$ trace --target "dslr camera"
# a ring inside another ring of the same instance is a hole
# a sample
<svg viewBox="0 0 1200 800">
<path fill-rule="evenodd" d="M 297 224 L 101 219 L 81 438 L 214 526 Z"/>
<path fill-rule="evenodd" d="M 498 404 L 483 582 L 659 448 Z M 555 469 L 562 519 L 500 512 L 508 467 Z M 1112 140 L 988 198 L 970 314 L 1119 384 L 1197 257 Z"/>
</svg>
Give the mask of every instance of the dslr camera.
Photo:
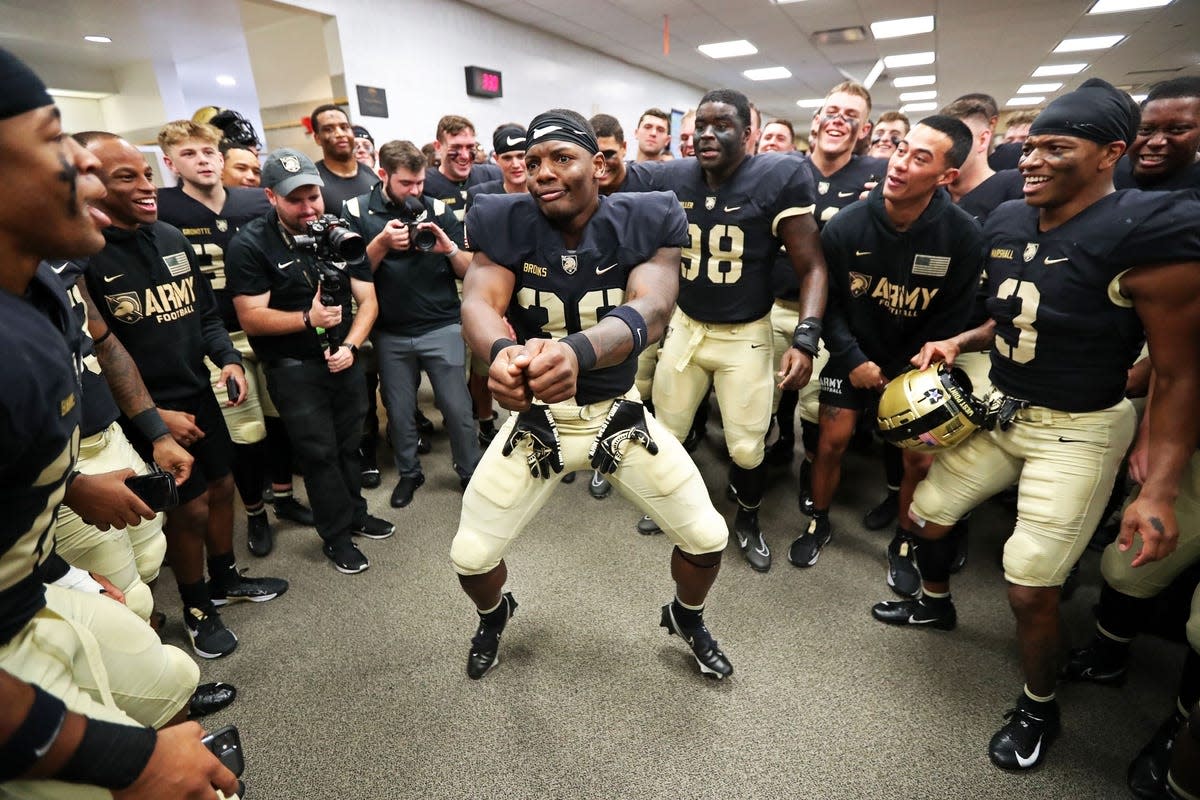
<svg viewBox="0 0 1200 800">
<path fill-rule="evenodd" d="M 296 247 L 314 252 L 323 261 L 346 262 L 359 262 L 366 254 L 366 243 L 360 235 L 349 230 L 347 222 L 334 215 L 325 214 L 307 223 L 307 234 L 294 236 L 294 242 Z"/>
<path fill-rule="evenodd" d="M 431 230 L 418 228 L 418 224 L 427 220 L 427 211 L 424 205 L 419 199 L 411 196 L 405 199 L 401 219 L 408 227 L 411 247 L 420 252 L 430 252 L 436 247 L 438 242 L 437 235 Z"/>
</svg>

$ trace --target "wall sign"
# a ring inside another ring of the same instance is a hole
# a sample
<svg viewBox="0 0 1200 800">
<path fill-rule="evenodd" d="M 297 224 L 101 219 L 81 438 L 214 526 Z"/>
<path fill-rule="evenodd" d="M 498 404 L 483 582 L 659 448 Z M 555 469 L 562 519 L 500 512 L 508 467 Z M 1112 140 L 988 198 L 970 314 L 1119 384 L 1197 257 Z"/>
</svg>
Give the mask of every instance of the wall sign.
<svg viewBox="0 0 1200 800">
<path fill-rule="evenodd" d="M 385 118 L 389 117 L 386 95 L 386 89 L 360 85 L 356 85 L 359 110 L 360 115 Z"/>
</svg>

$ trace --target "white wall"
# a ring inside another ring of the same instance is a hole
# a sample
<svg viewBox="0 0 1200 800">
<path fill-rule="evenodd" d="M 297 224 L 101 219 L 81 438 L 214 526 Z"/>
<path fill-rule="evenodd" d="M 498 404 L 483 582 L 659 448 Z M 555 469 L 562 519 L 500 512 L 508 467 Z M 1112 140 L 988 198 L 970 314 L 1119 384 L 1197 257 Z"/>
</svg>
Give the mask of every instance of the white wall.
<svg viewBox="0 0 1200 800">
<path fill-rule="evenodd" d="M 327 101 L 332 95 L 330 71 L 325 54 L 324 20 L 313 15 L 295 14 L 289 19 L 247 32 L 246 38 L 260 106 L 267 108 L 311 101 L 314 106 L 319 102 Z"/>
<path fill-rule="evenodd" d="M 107 125 L 98 100 L 56 96 L 55 102 L 61 112 L 63 129 L 72 133 L 95 130 L 107 130 Z"/>
<path fill-rule="evenodd" d="M 344 73 L 354 121 L 367 126 L 378 143 L 394 138 L 413 139 L 418 145 L 433 140 L 438 119 L 447 112 L 465 115 L 475 123 L 480 140 L 487 143 L 495 126 L 512 120 L 524 125 L 536 114 L 553 107 L 573 108 L 588 117 L 601 111 L 619 117 L 630 141 L 641 111 L 652 106 L 684 109 L 693 107 L 704 92 L 702 88 L 666 78 L 452 0 L 289 0 L 290 5 L 336 16 Z M 466 96 L 463 68 L 471 64 L 502 71 L 505 97 L 496 101 Z M 390 118 L 386 119 L 359 116 L 355 84 L 386 88 Z"/>
</svg>

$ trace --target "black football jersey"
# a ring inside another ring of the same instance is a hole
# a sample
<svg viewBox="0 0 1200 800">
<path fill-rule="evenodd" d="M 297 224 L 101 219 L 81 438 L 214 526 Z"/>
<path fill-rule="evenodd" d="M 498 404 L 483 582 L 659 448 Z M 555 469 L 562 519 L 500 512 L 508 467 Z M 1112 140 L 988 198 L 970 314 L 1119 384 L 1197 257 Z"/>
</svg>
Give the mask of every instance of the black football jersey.
<svg viewBox="0 0 1200 800">
<path fill-rule="evenodd" d="M 1200 189 L 1200 162 L 1194 162 L 1178 172 L 1162 177 L 1155 181 L 1140 183 L 1134 177 L 1129 156 L 1124 156 L 1118 163 L 1114 170 L 1114 184 L 1117 189 L 1132 188 L 1138 188 L 1148 191 L 1162 191 L 1195 190 Z"/>
<path fill-rule="evenodd" d="M 687 215 L 689 240 L 683 251 L 678 305 L 687 315 L 702 322 L 735 324 L 759 319 L 769 312 L 774 300 L 772 273 L 775 256 L 781 246 L 777 224 L 786 217 L 812 213 L 815 204 L 813 182 L 802 160 L 775 151 L 745 158 L 725 184 L 714 190 L 709 188 L 697 159 L 630 164 L 628 168 L 633 185 L 661 191 L 673 191 Z"/>
<path fill-rule="evenodd" d="M 516 281 L 507 317 L 521 342 L 536 338 L 560 338 L 595 325 L 608 312 L 625 301 L 625 290 L 630 272 L 665 247 L 683 247 L 688 242 L 687 221 L 674 196 L 664 192 L 601 196 L 599 208 L 589 221 L 578 248 L 567 250 L 558 231 L 550 224 L 530 194 L 479 195 L 467 216 L 467 234 L 492 261 L 514 272 Z M 620 396 L 633 385 L 638 359 L 632 356 L 619 365 L 584 372 L 579 377 L 575 399 L 580 405 Z"/>
<path fill-rule="evenodd" d="M 214 212 L 202 203 L 185 194 L 181 187 L 159 190 L 159 219 L 179 229 L 195 249 L 197 263 L 213 289 L 223 323 L 229 331 L 240 330 L 231 295 L 226 291 L 225 252 L 232 237 L 241 226 L 271 210 L 271 206 L 262 189 L 241 187 L 226 188 L 226 201 L 220 213 Z"/>
<path fill-rule="evenodd" d="M 1017 169 L 1011 169 L 995 173 L 958 200 L 957 205 L 976 219 L 980 224 L 984 224 L 991 212 L 1005 202 L 1012 200 L 1023 200 L 1024 178 Z"/>
<path fill-rule="evenodd" d="M 81 337 L 80 353 L 81 359 L 80 373 L 82 394 L 81 437 L 88 437 L 104 430 L 120 417 L 120 412 L 109 386 L 103 375 L 87 325 L 87 308 L 77 284 L 86 271 L 87 261 L 82 259 L 77 261 L 57 262 L 48 265 L 58 276 L 70 302 L 73 320 Z"/>
<path fill-rule="evenodd" d="M 992 213 L 985 228 L 988 291 L 987 310 L 998 326 L 991 356 L 991 381 L 1004 393 L 1061 411 L 1080 412 L 1109 408 L 1123 398 L 1128 370 L 1139 354 L 1144 338 L 1143 327 L 1129 300 L 1120 296 L 1115 280 L 1132 267 L 1200 261 L 1200 205 L 1191 195 L 1125 190 L 1109 194 L 1055 229 L 1044 233 L 1038 231 L 1038 210 L 1020 201 L 1006 203 Z"/>
<path fill-rule="evenodd" d="M 460 183 L 452 181 L 436 169 L 427 169 L 423 196 L 441 201 L 451 208 L 459 222 L 464 221 L 468 203 L 468 193 L 470 188 L 502 178 L 499 167 L 489 164 L 474 164 L 466 181 Z"/>
</svg>

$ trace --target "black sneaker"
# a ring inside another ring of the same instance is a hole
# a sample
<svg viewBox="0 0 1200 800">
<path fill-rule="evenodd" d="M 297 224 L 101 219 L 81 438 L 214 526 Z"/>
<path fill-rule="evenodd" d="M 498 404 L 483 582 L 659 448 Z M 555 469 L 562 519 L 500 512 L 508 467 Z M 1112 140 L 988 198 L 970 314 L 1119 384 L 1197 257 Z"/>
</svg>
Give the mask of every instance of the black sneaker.
<svg viewBox="0 0 1200 800">
<path fill-rule="evenodd" d="M 949 568 L 950 574 L 956 574 L 965 568 L 968 558 L 968 546 L 969 518 L 963 518 L 958 521 L 951 530 L 949 534 L 955 545 L 955 556 Z"/>
<path fill-rule="evenodd" d="M 194 652 L 200 657 L 207 659 L 214 659 L 228 655 L 236 649 L 238 642 L 237 637 L 224 624 L 219 614 L 214 606 L 210 605 L 206 608 L 184 607 L 185 626 Z"/>
<path fill-rule="evenodd" d="M 863 526 L 869 530 L 881 530 L 892 524 L 897 517 L 899 504 L 898 491 L 889 490 L 884 500 L 865 514 L 862 521 Z"/>
<path fill-rule="evenodd" d="M 763 461 L 770 467 L 785 467 L 791 463 L 795 455 L 795 444 L 794 437 L 781 437 L 772 444 L 766 447 Z"/>
<path fill-rule="evenodd" d="M 653 535 L 662 533 L 662 529 L 654 519 L 648 515 L 643 515 L 636 524 L 637 531 L 643 535 Z"/>
<path fill-rule="evenodd" d="M 301 525 L 311 527 L 316 524 L 311 509 L 290 495 L 284 497 L 276 497 L 273 501 L 273 506 L 277 518 L 286 519 Z"/>
<path fill-rule="evenodd" d="M 567 471 L 561 479 L 561 483 L 566 484 L 573 484 L 576 479 L 576 471 Z"/>
<path fill-rule="evenodd" d="M 395 526 L 387 521 L 368 514 L 363 522 L 352 524 L 350 534 L 372 539 L 387 539 L 395 533 Z"/>
<path fill-rule="evenodd" d="M 701 443 L 706 437 L 707 431 L 705 426 L 698 426 L 690 429 L 682 443 L 686 452 L 690 453 L 694 453 Z"/>
<path fill-rule="evenodd" d="M 740 508 L 735 518 L 734 531 L 739 548 L 749 564 L 756 572 L 768 572 L 771 565 L 771 554 L 759 527 L 757 511 Z"/>
<path fill-rule="evenodd" d="M 367 558 L 349 538 L 345 537 L 337 540 L 332 543 L 327 542 L 323 546 L 323 553 L 333 564 L 338 571 L 344 574 L 356 574 L 364 571 L 370 566 Z"/>
<path fill-rule="evenodd" d="M 412 502 L 416 490 L 425 483 L 425 477 L 421 472 L 414 475 L 403 476 L 399 479 L 391 495 L 390 504 L 393 508 L 404 508 Z"/>
<path fill-rule="evenodd" d="M 896 600 L 883 601 L 872 606 L 872 616 L 879 621 L 892 625 L 906 625 L 930 627 L 942 630 L 953 630 L 956 625 L 956 610 L 952 601 L 948 599 L 940 601 L 925 597 L 918 599 Z"/>
<path fill-rule="evenodd" d="M 887 583 L 899 596 L 910 598 L 917 597 L 921 591 L 921 577 L 915 560 L 913 536 L 909 533 L 898 529 L 887 549 L 888 570 Z"/>
<path fill-rule="evenodd" d="M 598 500 L 606 498 L 612 491 L 612 483 L 598 470 L 594 470 L 591 477 L 588 488 L 589 494 L 594 498 Z"/>
<path fill-rule="evenodd" d="M 1186 720 L 1176 711 L 1161 724 L 1151 739 L 1141 750 L 1129 766 L 1127 776 L 1128 787 L 1134 796 L 1147 800 L 1158 800 L 1163 797 L 1175 739 Z"/>
<path fill-rule="evenodd" d="M 811 517 L 814 515 L 815 505 L 810 494 L 806 493 L 801 493 L 799 500 L 799 510 L 805 515 Z"/>
<path fill-rule="evenodd" d="M 1121 686 L 1125 683 L 1127 672 L 1128 645 L 1114 640 L 1097 633 L 1085 647 L 1070 650 L 1060 673 L 1062 679 L 1075 682 L 1090 682 L 1110 686 Z"/>
<path fill-rule="evenodd" d="M 188 708 L 188 719 L 194 719 L 201 718 L 217 712 L 228 706 L 236 699 L 237 691 L 235 687 L 226 683 L 217 682 L 213 683 L 202 683 L 197 686 L 189 701 Z"/>
<path fill-rule="evenodd" d="M 432 442 L 430 438 L 423 434 L 418 434 L 417 453 L 421 455 L 426 455 L 432 452 Z"/>
<path fill-rule="evenodd" d="M 733 673 L 733 667 L 706 627 L 701 616 L 696 624 L 685 627 L 680 625 L 676 616 L 673 603 L 668 603 L 662 607 L 660 626 L 666 628 L 670 634 L 677 635 L 691 647 L 695 659 L 703 675 L 719 680 Z"/>
<path fill-rule="evenodd" d="M 361 484 L 363 489 L 373 489 L 378 488 L 381 484 L 381 474 L 377 465 L 364 465 L 361 472 Z"/>
<path fill-rule="evenodd" d="M 265 557 L 273 550 L 274 540 L 268 517 L 264 509 L 259 512 L 247 515 L 247 544 L 249 552 L 256 557 Z"/>
<path fill-rule="evenodd" d="M 227 579 L 213 579 L 208 582 L 208 589 L 213 606 L 223 606 L 232 602 L 247 601 L 256 603 L 269 601 L 287 592 L 289 585 L 288 581 L 277 578 L 255 578 L 238 574 Z"/>
<path fill-rule="evenodd" d="M 1035 703 L 1023 694 L 1018 699 L 1016 707 L 1005 713 L 1006 722 L 992 738 L 988 750 L 991 762 L 1001 769 L 1019 771 L 1031 769 L 1041 762 L 1049 746 L 1060 730 L 1060 714 L 1057 702 Z"/>
<path fill-rule="evenodd" d="M 480 615 L 479 626 L 471 641 L 472 646 L 468 656 L 467 671 L 468 677 L 473 680 L 478 680 L 499 663 L 498 656 L 499 641 L 508 621 L 513 615 L 518 606 L 511 592 L 504 592 L 500 607 L 486 615 Z"/>
<path fill-rule="evenodd" d="M 496 436 L 498 431 L 493 420 L 488 420 L 479 422 L 478 440 L 481 450 L 486 450 Z"/>
<path fill-rule="evenodd" d="M 827 516 L 822 515 L 811 519 L 805 532 L 795 539 L 789 550 L 789 561 L 795 566 L 803 568 L 812 566 L 816 564 L 822 548 L 831 541 L 832 531 L 831 524 Z"/>
<path fill-rule="evenodd" d="M 414 412 L 414 418 L 417 429 L 421 434 L 428 434 L 434 432 L 434 424 L 418 408 Z"/>
</svg>

